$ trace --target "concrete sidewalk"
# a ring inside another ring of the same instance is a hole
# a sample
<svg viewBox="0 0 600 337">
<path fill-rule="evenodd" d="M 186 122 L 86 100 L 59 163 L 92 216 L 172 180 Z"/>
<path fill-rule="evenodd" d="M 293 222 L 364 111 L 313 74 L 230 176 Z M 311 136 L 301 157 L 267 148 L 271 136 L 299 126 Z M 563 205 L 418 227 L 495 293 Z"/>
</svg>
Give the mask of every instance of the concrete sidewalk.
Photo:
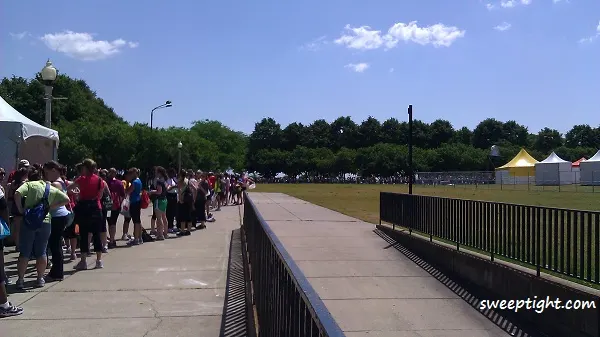
<svg viewBox="0 0 600 337">
<path fill-rule="evenodd" d="M 25 313 L 21 316 L 0 320 L 0 337 L 95 336 L 153 337 L 164 336 L 176 337 L 207 336 L 219 336 L 221 329 L 232 231 L 240 226 L 239 210 L 237 206 L 229 206 L 213 213 L 218 221 L 207 224 L 207 229 L 194 231 L 191 236 L 147 243 L 134 247 L 126 247 L 123 241 L 118 241 L 119 247 L 111 250 L 104 258 L 105 269 L 76 272 L 57 283 L 49 283 L 43 288 L 29 290 L 23 293 L 14 292 L 14 286 L 9 286 L 9 300 L 24 307 Z M 5 256 L 9 275 L 16 270 L 16 254 L 12 253 Z M 150 211 L 145 211 L 143 218 L 145 227 L 150 228 Z M 65 270 L 70 273 L 74 263 L 65 265 Z M 92 257 L 87 259 L 91 269 L 96 257 Z M 122 217 L 119 221 L 117 233 L 121 233 Z"/>
<path fill-rule="evenodd" d="M 444 337 L 463 336 L 476 337 L 509 335 L 473 308 L 454 292 L 374 233 L 375 226 L 313 204 L 280 193 L 249 193 L 262 215 L 315 289 L 338 324 L 348 337 L 398 337 L 435 336 Z"/>
</svg>

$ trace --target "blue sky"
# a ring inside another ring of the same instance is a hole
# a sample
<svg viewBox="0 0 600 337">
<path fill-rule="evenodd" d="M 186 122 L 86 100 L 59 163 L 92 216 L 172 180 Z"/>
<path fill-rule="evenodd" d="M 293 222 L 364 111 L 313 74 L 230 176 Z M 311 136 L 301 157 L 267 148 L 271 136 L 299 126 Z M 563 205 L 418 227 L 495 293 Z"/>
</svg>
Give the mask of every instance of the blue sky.
<svg viewBox="0 0 600 337">
<path fill-rule="evenodd" d="M 295 121 L 309 123 L 321 117 L 329 121 L 346 114 L 359 123 L 371 115 L 383 121 L 391 116 L 405 121 L 407 104 L 413 104 L 415 118 L 430 122 L 438 118 L 450 120 L 455 127 L 473 127 L 484 118 L 515 119 L 535 132 L 546 126 L 565 132 L 574 124 L 600 125 L 598 82 L 600 71 L 600 2 L 589 0 L 511 0 L 489 1 L 470 0 L 374 1 L 311 0 L 295 1 L 198 1 L 186 0 L 164 1 L 37 1 L 5 0 L 0 7 L 0 77 L 14 75 L 30 77 L 50 58 L 61 72 L 85 80 L 117 113 L 129 121 L 149 122 L 150 110 L 166 100 L 173 100 L 174 107 L 157 112 L 154 123 L 159 126 L 188 126 L 194 119 L 216 119 L 237 130 L 251 132 L 255 123 L 264 117 L 273 117 L 284 126 Z"/>
</svg>

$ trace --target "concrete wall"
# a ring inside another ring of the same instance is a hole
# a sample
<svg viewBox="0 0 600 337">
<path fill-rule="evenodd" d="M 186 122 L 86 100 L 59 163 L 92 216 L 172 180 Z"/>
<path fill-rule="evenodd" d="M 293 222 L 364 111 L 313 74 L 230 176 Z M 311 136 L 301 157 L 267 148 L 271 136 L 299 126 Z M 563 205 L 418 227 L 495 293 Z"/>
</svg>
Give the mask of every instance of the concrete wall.
<svg viewBox="0 0 600 337">
<path fill-rule="evenodd" d="M 547 309 L 539 314 L 534 311 L 520 309 L 518 313 L 501 311 L 501 313 L 550 336 L 565 337 L 599 337 L 600 298 L 592 294 L 551 281 L 507 266 L 496 262 L 438 244 L 404 232 L 395 231 L 389 227 L 380 225 L 376 227 L 382 231 L 425 261 L 457 282 L 462 283 L 467 287 L 471 286 L 478 290 L 480 299 L 502 300 L 535 298 L 544 299 L 549 295 L 550 299 L 596 301 L 596 309 L 576 310 L 559 310 Z"/>
</svg>

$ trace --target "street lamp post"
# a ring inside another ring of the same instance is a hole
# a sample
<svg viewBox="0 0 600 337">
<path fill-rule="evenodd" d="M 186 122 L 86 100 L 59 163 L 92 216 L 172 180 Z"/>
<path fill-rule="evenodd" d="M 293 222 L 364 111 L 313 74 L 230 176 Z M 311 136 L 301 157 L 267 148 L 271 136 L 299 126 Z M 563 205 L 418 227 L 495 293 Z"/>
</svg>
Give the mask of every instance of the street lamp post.
<svg viewBox="0 0 600 337">
<path fill-rule="evenodd" d="M 51 128 L 51 120 L 52 98 L 53 84 L 56 79 L 57 75 L 57 69 L 53 65 L 49 58 L 41 72 L 41 76 L 44 83 L 45 93 L 44 99 L 45 101 L 45 125 L 47 128 Z"/>
<path fill-rule="evenodd" d="M 409 159 L 408 157 L 409 175 L 409 194 L 413 194 L 413 181 L 414 177 L 413 166 L 413 116 L 412 105 L 408 105 L 408 114 L 409 118 L 408 125 L 408 153 Z"/>
<path fill-rule="evenodd" d="M 178 153 L 178 173 L 176 174 L 180 174 L 181 170 L 181 153 L 183 145 L 181 141 L 179 141 L 178 145 L 177 143 Z"/>
<path fill-rule="evenodd" d="M 150 123 L 151 131 L 153 128 L 153 117 L 154 111 L 159 109 L 172 107 L 172 102 L 168 100 L 165 103 L 160 105 L 156 107 L 151 110 L 151 118 Z"/>
</svg>

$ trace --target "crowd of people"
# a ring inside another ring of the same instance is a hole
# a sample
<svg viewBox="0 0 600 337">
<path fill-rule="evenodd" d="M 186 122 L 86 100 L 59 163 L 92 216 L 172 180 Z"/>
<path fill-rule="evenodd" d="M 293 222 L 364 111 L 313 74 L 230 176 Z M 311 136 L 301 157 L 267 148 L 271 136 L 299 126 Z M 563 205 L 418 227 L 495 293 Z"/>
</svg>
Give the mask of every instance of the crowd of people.
<svg viewBox="0 0 600 337">
<path fill-rule="evenodd" d="M 25 276 L 29 262 L 35 259 L 36 273 L 33 287 L 42 287 L 48 282 L 62 281 L 64 277 L 64 267 L 66 263 L 78 261 L 73 268 L 79 271 L 88 269 L 88 258 L 95 254 L 95 268 L 104 268 L 102 257 L 111 249 L 117 247 L 117 222 L 123 217 L 121 241 L 130 246 L 136 246 L 147 242 L 164 240 L 172 236 L 189 236 L 193 230 L 206 228 L 206 223 L 216 221 L 212 211 L 220 211 L 222 206 L 244 204 L 243 191 L 254 186 L 254 181 L 244 175 L 186 170 L 167 169 L 157 166 L 149 174 L 150 178 L 145 187 L 140 179 L 140 169 L 134 168 L 120 172 L 115 169 L 100 169 L 93 160 L 87 159 L 76 166 L 76 177 L 68 180 L 66 167 L 54 161 L 33 165 L 26 160 L 21 160 L 16 170 L 7 175 L 4 169 L 0 167 L 0 219 L 10 227 L 10 237 L 0 238 L 0 251 L 5 252 L 4 241 L 12 241 L 18 254 L 16 288 L 20 290 L 26 289 Z M 0 317 L 20 315 L 24 309 L 9 303 L 5 286 L 11 283 L 4 266 L 4 254 L 0 254 Z M 142 209 L 152 208 L 152 215 L 149 231 L 142 226 Z M 132 222 L 134 230 L 128 233 Z"/>
</svg>

